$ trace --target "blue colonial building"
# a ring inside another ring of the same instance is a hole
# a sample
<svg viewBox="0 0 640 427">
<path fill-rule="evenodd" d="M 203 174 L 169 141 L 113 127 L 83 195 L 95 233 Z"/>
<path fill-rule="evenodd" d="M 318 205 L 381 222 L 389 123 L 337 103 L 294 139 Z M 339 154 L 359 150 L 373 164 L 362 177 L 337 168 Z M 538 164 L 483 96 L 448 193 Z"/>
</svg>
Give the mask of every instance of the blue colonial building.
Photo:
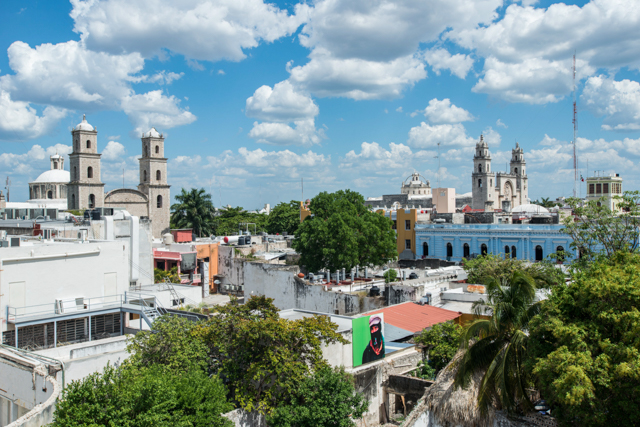
<svg viewBox="0 0 640 427">
<path fill-rule="evenodd" d="M 459 261 L 474 254 L 481 254 L 490 253 L 495 255 L 506 256 L 529 261 L 539 261 L 551 254 L 561 251 L 565 251 L 566 261 L 571 262 L 575 257 L 569 246 L 572 240 L 569 236 L 561 232 L 563 225 L 508 224 L 423 224 L 417 223 L 415 226 L 416 258 L 426 257 L 437 258 L 453 261 Z"/>
</svg>

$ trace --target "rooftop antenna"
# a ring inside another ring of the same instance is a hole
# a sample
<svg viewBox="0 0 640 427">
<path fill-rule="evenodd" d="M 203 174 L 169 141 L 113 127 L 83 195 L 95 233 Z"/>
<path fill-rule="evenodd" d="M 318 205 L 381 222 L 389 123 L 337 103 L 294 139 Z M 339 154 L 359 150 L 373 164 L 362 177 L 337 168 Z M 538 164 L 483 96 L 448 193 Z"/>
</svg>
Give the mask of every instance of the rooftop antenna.
<svg viewBox="0 0 640 427">
<path fill-rule="evenodd" d="M 7 176 L 6 181 L 6 185 L 5 189 L 7 190 L 7 197 L 6 199 L 8 203 L 10 200 L 10 192 L 11 180 L 9 176 Z"/>
<path fill-rule="evenodd" d="M 440 147 L 441 143 L 439 141 L 437 144 L 438 152 L 437 156 L 434 156 L 434 158 L 438 159 L 438 169 L 436 175 L 438 188 L 440 188 Z"/>
<path fill-rule="evenodd" d="M 577 112 L 576 89 L 576 56 L 574 51 L 572 66 L 573 82 L 573 139 L 572 143 L 573 147 L 573 160 L 574 178 L 574 182 L 573 197 L 577 197 L 578 183 L 578 163 L 576 151 L 577 125 L 578 125 L 577 118 Z"/>
<path fill-rule="evenodd" d="M 123 167 L 123 184 L 122 188 L 125 188 L 125 170 Z"/>
</svg>

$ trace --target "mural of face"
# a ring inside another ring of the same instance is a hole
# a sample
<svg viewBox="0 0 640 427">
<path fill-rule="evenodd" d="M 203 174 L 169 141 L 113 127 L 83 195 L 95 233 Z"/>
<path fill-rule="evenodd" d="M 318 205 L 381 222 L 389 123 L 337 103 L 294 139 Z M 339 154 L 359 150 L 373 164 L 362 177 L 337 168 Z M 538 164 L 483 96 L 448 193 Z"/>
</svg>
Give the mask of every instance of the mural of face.
<svg viewBox="0 0 640 427">
<path fill-rule="evenodd" d="M 369 320 L 370 338 L 369 344 L 368 344 L 363 353 L 362 359 L 362 363 L 366 363 L 384 358 L 385 354 L 384 338 L 382 334 L 382 319 L 378 316 L 371 316 Z"/>
</svg>

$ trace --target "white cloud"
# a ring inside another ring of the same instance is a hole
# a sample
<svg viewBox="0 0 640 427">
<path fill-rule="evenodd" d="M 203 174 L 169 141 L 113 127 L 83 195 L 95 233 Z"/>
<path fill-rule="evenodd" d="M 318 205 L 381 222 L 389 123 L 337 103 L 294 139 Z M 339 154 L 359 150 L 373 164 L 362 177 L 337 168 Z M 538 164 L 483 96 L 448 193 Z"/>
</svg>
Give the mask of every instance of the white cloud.
<svg viewBox="0 0 640 427">
<path fill-rule="evenodd" d="M 409 132 L 408 144 L 413 147 L 420 148 L 435 148 L 439 142 L 443 146 L 456 146 L 460 147 L 467 146 L 471 146 L 475 144 L 474 138 L 467 137 L 465 127 L 461 124 L 449 124 L 431 125 L 423 122 L 418 126 L 411 128 Z"/>
<path fill-rule="evenodd" d="M 466 121 L 471 121 L 475 119 L 468 111 L 462 108 L 458 107 L 451 103 L 450 99 L 446 98 L 442 100 L 435 98 L 430 101 L 423 113 L 431 123 L 441 124 L 442 123 L 458 123 Z"/>
<path fill-rule="evenodd" d="M 326 50 L 316 49 L 310 55 L 311 60 L 303 66 L 292 67 L 288 66 L 292 83 L 307 90 L 320 97 L 344 97 L 358 100 L 381 99 L 387 99 L 400 97 L 404 89 L 425 78 L 427 74 L 420 59 L 413 55 L 402 57 L 386 62 L 379 62 L 356 58 L 339 59 L 334 57 Z"/>
<path fill-rule="evenodd" d="M 39 137 L 47 134 L 54 128 L 58 121 L 67 115 L 67 110 L 53 107 L 46 107 L 43 111 L 42 115 L 38 115 L 37 111 L 26 102 L 16 101 L 12 101 L 9 93 L 5 91 L 0 90 L 0 140 L 9 141 L 22 141 Z"/>
<path fill-rule="evenodd" d="M 401 113 L 403 112 L 403 107 L 401 106 L 399 107 L 394 111 Z"/>
<path fill-rule="evenodd" d="M 471 69 L 473 65 L 474 61 L 469 55 L 459 54 L 451 55 L 446 49 L 436 48 L 424 52 L 424 57 L 427 62 L 432 68 L 437 75 L 440 75 L 442 69 L 446 69 L 450 70 L 452 74 L 462 79 L 464 79 Z"/>
<path fill-rule="evenodd" d="M 189 59 L 215 61 L 223 59 L 238 61 L 246 57 L 243 50 L 257 47 L 261 41 L 270 42 L 296 31 L 305 15 L 306 6 L 297 6 L 300 15 L 291 16 L 285 11 L 272 4 L 265 3 L 261 0 L 219 0 L 215 1 L 183 0 L 178 2 L 167 0 L 142 0 L 138 1 L 120 0 L 91 1 L 71 0 L 73 7 L 71 15 L 75 22 L 74 30 L 81 34 L 81 38 L 89 48 L 117 54 L 123 52 L 139 52 L 145 57 L 164 56 L 163 50 L 183 55 Z"/>
<path fill-rule="evenodd" d="M 591 111 L 597 116 L 605 116 L 604 122 L 602 128 L 606 130 L 619 130 L 623 131 L 636 130 L 640 130 L 640 83 L 626 79 L 620 81 L 616 81 L 612 78 L 601 75 L 596 77 L 592 77 L 587 80 L 580 99 L 586 106 Z"/>
<path fill-rule="evenodd" d="M 115 141 L 109 141 L 102 152 L 102 159 L 109 161 L 116 161 L 123 157 L 125 153 L 125 149 L 123 145 Z"/>
<path fill-rule="evenodd" d="M 403 144 L 390 143 L 388 151 L 375 142 L 370 143 L 362 142 L 360 153 L 357 153 L 353 150 L 349 151 L 341 161 L 341 168 L 351 168 L 359 166 L 376 172 L 397 169 L 405 169 L 410 162 L 413 155 L 411 148 Z"/>
<path fill-rule="evenodd" d="M 483 132 L 483 136 L 489 147 L 494 148 L 499 146 L 501 142 L 501 135 L 491 127 L 489 125 Z"/>
<path fill-rule="evenodd" d="M 58 143 L 54 145 L 47 148 L 46 151 L 46 155 L 49 156 L 56 154 L 62 155 L 62 156 L 70 154 L 72 151 L 72 146 Z"/>
<path fill-rule="evenodd" d="M 260 143 L 264 143 L 276 145 L 305 145 L 307 146 L 320 143 L 325 136 L 323 129 L 316 129 L 314 119 L 309 119 L 294 121 L 292 126 L 285 123 L 264 122 L 262 123 L 254 122 L 253 127 L 249 133 L 250 137 L 255 139 Z"/>
<path fill-rule="evenodd" d="M 167 85 L 172 83 L 172 82 L 181 78 L 184 76 L 184 72 L 179 73 L 169 72 L 164 70 L 158 73 L 157 73 L 152 76 L 145 76 L 143 81 L 149 83 L 168 84 Z"/>
<path fill-rule="evenodd" d="M 152 127 L 159 129 L 166 129 L 191 123 L 196 120 L 196 116 L 190 112 L 179 108 L 180 100 L 174 96 L 166 96 L 159 90 L 148 92 L 144 94 L 134 94 L 123 97 L 121 104 L 121 108 L 128 116 L 135 128 L 134 132 L 137 134 L 148 131 Z"/>
<path fill-rule="evenodd" d="M 245 112 L 247 116 L 256 118 L 261 120 L 275 122 L 289 122 L 307 119 L 315 117 L 319 112 L 318 107 L 308 95 L 296 91 L 290 82 L 286 80 L 275 85 L 273 89 L 265 85 L 257 89 L 252 96 L 247 99 Z"/>
<path fill-rule="evenodd" d="M 497 119 L 496 124 L 496 126 L 505 128 L 506 129 L 509 127 L 504 123 L 500 120 L 502 119 Z"/>
</svg>

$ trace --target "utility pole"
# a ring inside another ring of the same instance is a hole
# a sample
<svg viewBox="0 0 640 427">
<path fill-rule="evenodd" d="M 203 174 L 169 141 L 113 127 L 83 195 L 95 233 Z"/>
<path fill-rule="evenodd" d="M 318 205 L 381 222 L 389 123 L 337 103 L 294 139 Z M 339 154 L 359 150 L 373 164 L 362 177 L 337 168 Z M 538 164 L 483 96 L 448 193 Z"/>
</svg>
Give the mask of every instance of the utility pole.
<svg viewBox="0 0 640 427">
<path fill-rule="evenodd" d="M 6 181 L 6 185 L 5 189 L 7 190 L 7 202 L 11 201 L 10 200 L 10 191 L 11 181 L 10 177 L 7 176 Z"/>
<path fill-rule="evenodd" d="M 436 158 L 438 161 L 438 169 L 436 175 L 437 181 L 437 185 L 439 189 L 440 187 L 440 147 L 441 143 L 439 141 L 437 144 L 438 155 L 433 158 Z"/>
<path fill-rule="evenodd" d="M 576 151 L 577 125 L 577 112 L 576 89 L 576 57 L 574 52 L 573 59 L 572 67 L 573 81 L 573 143 L 573 158 L 574 180 L 574 184 L 573 197 L 577 197 L 578 183 L 578 163 Z"/>
</svg>

